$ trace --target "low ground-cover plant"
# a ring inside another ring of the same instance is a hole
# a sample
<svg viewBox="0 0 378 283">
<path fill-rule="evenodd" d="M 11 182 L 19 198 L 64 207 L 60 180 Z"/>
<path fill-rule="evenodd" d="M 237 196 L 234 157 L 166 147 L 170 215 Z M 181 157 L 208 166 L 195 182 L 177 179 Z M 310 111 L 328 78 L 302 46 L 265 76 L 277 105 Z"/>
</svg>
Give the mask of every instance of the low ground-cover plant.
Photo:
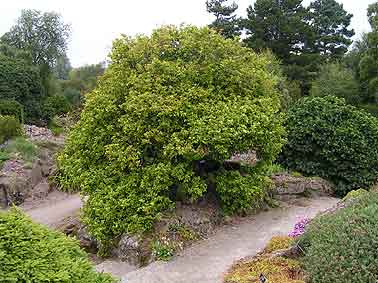
<svg viewBox="0 0 378 283">
<path fill-rule="evenodd" d="M 378 119 L 366 112 L 345 104 L 344 100 L 334 97 L 329 96 L 325 97 L 313 97 L 305 98 L 290 109 L 286 123 L 288 134 L 288 143 L 284 148 L 281 160 L 288 167 L 308 175 L 314 175 L 326 178 L 333 182 L 336 186 L 336 193 L 343 196 L 350 191 L 360 188 L 368 188 L 378 179 Z"/>
<path fill-rule="evenodd" d="M 125 232 L 139 232 L 148 230 L 163 211 L 173 206 L 177 195 L 186 196 L 188 200 L 194 201 L 206 193 L 209 185 L 214 186 L 224 208 L 231 212 L 250 208 L 260 201 L 264 193 L 263 166 L 257 165 L 249 176 L 242 176 L 237 172 L 229 174 L 223 171 L 222 165 L 233 153 L 256 149 L 261 163 L 270 163 L 280 151 L 284 141 L 284 131 L 280 111 L 280 96 L 276 87 L 278 79 L 272 68 L 271 56 L 258 55 L 240 45 L 238 41 L 227 40 L 209 29 L 192 27 L 164 27 L 153 32 L 151 36 L 125 37 L 115 41 L 111 56 L 112 62 L 96 89 L 86 96 L 86 103 L 79 122 L 70 133 L 64 150 L 59 157 L 60 184 L 67 189 L 79 189 L 90 196 L 84 208 L 84 219 L 93 235 L 103 243 Z"/>
<path fill-rule="evenodd" d="M 226 275 L 224 281 L 226 283 L 260 283 L 260 275 L 266 278 L 268 283 L 305 283 L 305 276 L 301 268 L 300 261 L 294 259 L 271 255 L 276 251 L 289 248 L 294 243 L 293 238 L 285 236 L 277 236 L 272 238 L 264 250 L 264 252 L 251 259 L 242 261 L 234 265 Z"/>
<path fill-rule="evenodd" d="M 86 283 L 107 283 L 116 282 L 109 275 L 96 273 L 85 252 L 81 250 L 77 241 L 73 239 L 69 238 L 58 232 L 52 231 L 41 225 L 35 224 L 18 210 L 14 209 L 9 212 L 0 212 L 0 282 L 47 282 Z"/>
<path fill-rule="evenodd" d="M 0 114 L 0 144 L 11 138 L 16 137 L 22 135 L 22 129 L 21 125 L 19 121 L 16 117 L 12 116 L 1 116 Z"/>
<path fill-rule="evenodd" d="M 300 238 L 299 244 L 304 251 L 305 256 L 303 258 L 304 268 L 310 277 L 310 282 L 314 283 L 321 282 L 354 282 L 358 283 L 373 282 L 378 282 L 378 193 L 364 193 L 359 196 L 356 202 L 352 205 L 336 212 L 319 217 L 314 219 L 306 229 L 306 233 Z"/>
<path fill-rule="evenodd" d="M 39 147 L 34 144 L 30 141 L 26 139 L 23 137 L 18 137 L 8 142 L 10 143 L 8 143 L 2 150 L 4 152 L 9 156 L 15 155 L 20 158 L 26 162 L 30 163 L 34 161 L 37 157 L 39 153 Z"/>
</svg>

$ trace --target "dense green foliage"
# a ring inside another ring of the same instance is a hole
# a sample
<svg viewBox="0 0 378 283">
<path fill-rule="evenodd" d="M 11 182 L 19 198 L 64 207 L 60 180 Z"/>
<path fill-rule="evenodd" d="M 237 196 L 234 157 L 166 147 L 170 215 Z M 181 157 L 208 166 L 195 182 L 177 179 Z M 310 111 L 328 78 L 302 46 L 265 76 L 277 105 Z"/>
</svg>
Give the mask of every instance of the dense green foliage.
<svg viewBox="0 0 378 283">
<path fill-rule="evenodd" d="M 25 51 L 29 53 L 32 61 L 32 64 L 38 67 L 42 85 L 45 93 L 49 94 L 49 84 L 54 66 L 56 66 L 58 59 L 64 57 L 67 47 L 67 43 L 70 32 L 70 27 L 62 21 L 61 16 L 54 12 L 43 12 L 35 10 L 30 10 L 26 9 L 22 11 L 16 23 L 10 30 L 1 37 L 1 41 L 14 48 Z"/>
<path fill-rule="evenodd" d="M 207 0 L 206 3 L 207 11 L 215 16 L 215 20 L 208 26 L 214 29 L 226 38 L 234 38 L 241 35 L 241 31 L 240 20 L 234 12 L 238 9 L 238 5 L 234 2 L 227 6 L 227 0 Z"/>
<path fill-rule="evenodd" d="M 273 161 L 283 145 L 284 130 L 281 124 L 280 107 L 280 96 L 275 87 L 279 80 L 271 69 L 269 56 L 257 55 L 235 41 L 226 39 L 207 28 L 185 27 L 181 28 L 165 27 L 153 32 L 152 36 L 124 37 L 114 42 L 111 58 L 112 62 L 96 89 L 88 95 L 81 119 L 68 138 L 65 149 L 59 158 L 60 182 L 66 188 L 77 188 L 90 195 L 84 209 L 84 216 L 92 233 L 101 241 L 120 235 L 126 231 L 132 232 L 148 230 L 161 211 L 173 205 L 177 193 L 195 201 L 204 194 L 211 179 L 204 165 L 214 164 L 213 170 L 221 169 L 223 162 L 236 152 L 253 148 L 257 150 L 261 164 Z M 243 184 L 243 193 L 221 184 L 219 188 L 223 205 L 233 211 L 254 205 L 252 195 L 260 198 L 262 190 L 256 181 L 250 186 L 239 177 L 231 185 Z M 228 207 L 232 194 L 248 196 L 249 203 L 235 201 Z M 257 177 L 262 166 L 255 166 L 254 172 Z"/>
<path fill-rule="evenodd" d="M 19 121 L 16 117 L 12 116 L 4 116 L 0 115 L 0 144 L 9 139 L 13 137 L 22 135 L 22 130 L 21 125 Z"/>
<path fill-rule="evenodd" d="M 340 58 L 346 51 L 351 42 L 350 38 L 354 35 L 353 30 L 349 30 L 350 21 L 352 16 L 345 11 L 342 6 L 333 0 L 318 0 L 311 2 L 309 9 L 303 6 L 303 0 L 283 0 L 279 1 L 265 0 L 256 0 L 254 4 L 247 9 L 247 18 L 243 20 L 246 31 L 248 37 L 244 40 L 247 46 L 257 51 L 263 51 L 268 48 L 281 60 L 284 66 L 285 74 L 292 80 L 299 81 L 301 85 L 302 93 L 306 94 L 308 93 L 310 81 L 317 75 L 320 64 L 330 59 Z"/>
<path fill-rule="evenodd" d="M 351 37 L 355 34 L 353 29 L 349 29 L 353 15 L 348 13 L 344 10 L 343 5 L 334 0 L 316 0 L 310 3 L 310 16 L 311 28 L 314 33 L 314 38 L 311 39 L 312 51 L 321 55 L 325 58 L 330 59 L 330 58 L 335 59 L 341 58 L 347 51 L 352 42 Z"/>
<path fill-rule="evenodd" d="M 326 97 L 313 97 L 305 98 L 289 110 L 286 126 L 288 133 L 288 142 L 284 149 L 282 156 L 283 163 L 290 168 L 308 175 L 316 175 L 326 178 L 335 183 L 338 195 L 344 195 L 351 190 L 362 188 L 368 188 L 377 180 L 378 172 L 378 119 L 366 112 L 345 104 L 344 100 L 328 96 Z"/>
<path fill-rule="evenodd" d="M 70 31 L 69 25 L 64 24 L 60 15 L 54 12 L 50 12 L 42 13 L 41 11 L 33 10 L 23 10 L 16 24 L 11 28 L 12 29 L 1 37 L 2 41 L 15 48 L 30 52 L 33 64 L 40 66 L 45 65 L 52 67 L 56 64 L 58 58 L 64 55 L 67 48 L 67 42 Z"/>
<path fill-rule="evenodd" d="M 91 283 L 107 283 L 116 282 L 109 275 L 96 273 L 85 252 L 81 250 L 77 241 L 67 237 L 60 233 L 51 230 L 39 224 L 35 224 L 18 210 L 13 209 L 9 212 L 0 212 L 0 282 L 42 282 Z"/>
<path fill-rule="evenodd" d="M 360 194 L 359 200 L 354 205 L 340 210 L 335 213 L 328 214 L 317 218 L 311 222 L 306 232 L 302 237 L 299 242 L 302 248 L 305 248 L 304 267 L 310 278 L 309 282 L 314 283 L 332 282 L 337 283 L 353 282 L 355 283 L 378 282 L 378 251 L 377 247 L 378 237 L 378 197 L 377 193 Z"/>
<path fill-rule="evenodd" d="M 71 105 L 69 101 L 65 96 L 61 95 L 53 95 L 55 96 L 50 96 L 44 101 L 43 110 L 46 120 L 50 120 L 56 115 L 60 115 L 69 112 L 71 109 Z"/>
<path fill-rule="evenodd" d="M 41 109 L 41 105 L 44 98 L 44 95 L 38 70 L 24 61 L 5 56 L 0 53 L 0 99 L 16 100 L 23 105 L 25 113 L 25 121 L 30 122 L 40 119 L 42 116 Z"/>
<path fill-rule="evenodd" d="M 23 106 L 18 102 L 14 100 L 2 99 L 0 99 L 0 115 L 13 116 L 17 118 L 22 124 L 24 120 L 24 113 Z"/>
<path fill-rule="evenodd" d="M 355 78 L 353 72 L 349 69 L 340 64 L 334 63 L 332 64 L 328 64 L 321 67 L 319 76 L 313 81 L 310 90 L 310 94 L 314 96 L 323 96 L 332 95 L 343 98 L 349 103 L 354 105 L 359 104 L 361 99 L 359 95 L 359 83 Z"/>
</svg>

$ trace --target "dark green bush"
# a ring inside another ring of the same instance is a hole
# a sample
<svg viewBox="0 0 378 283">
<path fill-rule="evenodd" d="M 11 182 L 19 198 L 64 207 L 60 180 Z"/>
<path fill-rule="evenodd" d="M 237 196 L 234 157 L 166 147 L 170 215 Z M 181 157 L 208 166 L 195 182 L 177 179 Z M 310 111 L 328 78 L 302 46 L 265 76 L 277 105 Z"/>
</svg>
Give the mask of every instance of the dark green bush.
<svg viewBox="0 0 378 283">
<path fill-rule="evenodd" d="M 256 54 L 236 41 L 228 40 L 207 28 L 185 27 L 181 28 L 165 27 L 153 32 L 151 36 L 125 37 L 115 41 L 111 57 L 112 62 L 94 91 L 86 95 L 86 103 L 79 122 L 70 133 L 64 150 L 59 157 L 60 181 L 64 188 L 78 188 L 90 197 L 84 208 L 84 218 L 95 237 L 102 241 L 118 236 L 125 232 L 139 232 L 149 229 L 161 212 L 173 206 L 177 192 L 195 201 L 206 193 L 209 176 L 201 164 L 218 164 L 219 168 L 235 152 L 256 149 L 262 162 L 271 162 L 279 152 L 284 141 L 284 130 L 280 113 L 280 96 L 276 87 L 279 79 L 271 69 L 271 57 Z M 242 180 L 240 176 L 237 180 L 218 186 L 223 195 L 223 207 L 228 208 L 230 198 L 248 195 L 251 202 L 233 202 L 229 208 L 233 211 L 254 205 L 253 196 L 260 199 L 263 188 L 256 182 L 249 187 L 244 185 L 248 179 Z M 243 194 L 235 188 L 227 188 L 226 185 L 237 185 L 243 182 Z M 254 173 L 259 176 L 261 167 L 257 166 Z"/>
<path fill-rule="evenodd" d="M 288 142 L 284 148 L 281 160 L 290 169 L 301 172 L 307 175 L 315 175 L 329 179 L 337 186 L 337 193 L 342 196 L 352 190 L 360 188 L 368 188 L 377 180 L 378 172 L 378 119 L 366 112 L 345 104 L 344 100 L 334 97 L 310 97 L 302 100 L 289 111 L 287 120 Z"/>
<path fill-rule="evenodd" d="M 35 224 L 18 210 L 13 209 L 9 212 L 0 212 L 0 282 L 51 282 L 84 283 L 107 283 L 116 282 L 109 275 L 96 273 L 85 252 L 81 250 L 77 241 L 58 232 L 50 230 L 42 225 Z"/>
<path fill-rule="evenodd" d="M 9 100 L 1 99 L 0 102 L 0 115 L 7 116 L 13 116 L 17 118 L 20 122 L 21 123 L 23 123 L 24 119 L 24 113 L 23 106 L 18 102 L 14 100 Z"/>
<path fill-rule="evenodd" d="M 55 96 L 50 96 L 45 99 L 43 106 L 43 116 L 44 114 L 46 120 L 49 121 L 56 115 L 59 115 L 67 113 L 72 109 L 71 105 L 69 101 L 65 96 L 61 95 L 53 95 Z"/>
<path fill-rule="evenodd" d="M 28 123 L 32 123 L 41 119 L 42 115 L 40 108 L 45 96 L 42 86 L 39 70 L 22 60 L 8 57 L 0 54 L 0 99 L 15 100 L 24 106 L 25 120 Z"/>
<path fill-rule="evenodd" d="M 358 201 L 353 205 L 335 213 L 322 216 L 313 220 L 307 228 L 307 232 L 300 238 L 300 244 L 305 250 L 305 255 L 303 259 L 304 268 L 310 277 L 310 283 L 322 283 L 326 282 L 339 283 L 351 282 L 355 283 L 378 282 L 378 193 L 362 194 Z"/>
<path fill-rule="evenodd" d="M 22 128 L 20 123 L 18 119 L 13 116 L 1 116 L 0 114 L 0 143 L 2 143 L 10 138 L 22 135 Z"/>
</svg>

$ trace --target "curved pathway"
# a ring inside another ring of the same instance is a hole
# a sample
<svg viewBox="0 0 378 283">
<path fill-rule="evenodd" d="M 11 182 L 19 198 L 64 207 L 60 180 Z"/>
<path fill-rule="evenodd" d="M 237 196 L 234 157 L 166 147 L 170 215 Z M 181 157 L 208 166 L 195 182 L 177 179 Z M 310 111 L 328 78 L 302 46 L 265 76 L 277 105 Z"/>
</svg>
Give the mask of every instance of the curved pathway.
<svg viewBox="0 0 378 283">
<path fill-rule="evenodd" d="M 169 262 L 155 262 L 144 268 L 129 272 L 126 269 L 122 280 L 123 283 L 221 283 L 224 274 L 232 265 L 236 261 L 248 256 L 252 256 L 256 254 L 264 248 L 269 239 L 275 235 L 289 233 L 297 221 L 304 217 L 313 217 L 320 212 L 325 210 L 335 205 L 338 201 L 338 199 L 327 197 L 320 197 L 320 198 L 304 200 L 303 203 L 289 205 L 258 214 L 251 218 L 249 218 L 234 226 L 226 226 L 221 228 L 214 236 L 195 245 L 182 252 L 182 254 L 175 257 Z M 114 273 L 118 275 L 122 274 L 122 270 L 118 270 Z"/>
<path fill-rule="evenodd" d="M 82 201 L 79 194 L 69 194 L 57 191 L 56 191 L 49 194 L 46 199 L 40 200 L 35 202 L 25 203 L 21 205 L 21 209 L 35 221 L 42 224 L 46 225 L 52 228 L 61 223 L 61 221 L 67 217 L 72 216 L 77 214 L 82 206 Z"/>
</svg>

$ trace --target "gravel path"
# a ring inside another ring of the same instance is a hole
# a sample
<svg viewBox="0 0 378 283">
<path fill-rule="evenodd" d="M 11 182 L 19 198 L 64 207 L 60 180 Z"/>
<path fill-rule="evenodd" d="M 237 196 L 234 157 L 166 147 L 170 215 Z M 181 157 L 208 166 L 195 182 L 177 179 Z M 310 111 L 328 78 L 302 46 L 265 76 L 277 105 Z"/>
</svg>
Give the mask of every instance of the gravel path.
<svg viewBox="0 0 378 283">
<path fill-rule="evenodd" d="M 305 217 L 313 217 L 318 213 L 335 205 L 339 199 L 325 197 L 312 199 L 299 203 L 275 209 L 255 215 L 253 218 L 243 220 L 239 225 L 222 227 L 214 236 L 193 246 L 174 258 L 168 262 L 156 262 L 144 268 L 130 272 L 126 268 L 121 282 L 128 283 L 218 283 L 222 282 L 223 275 L 232 265 L 236 261 L 248 256 L 253 256 L 263 249 L 270 238 L 275 235 L 288 233 L 299 219 Z M 117 268 L 109 263 L 107 268 L 102 269 L 111 271 L 118 276 L 122 274 L 122 265 Z"/>
<path fill-rule="evenodd" d="M 35 221 L 39 223 L 44 224 L 50 227 L 54 227 L 59 224 L 60 224 L 63 219 L 69 216 L 75 215 L 79 211 L 82 206 L 82 200 L 78 194 L 72 195 L 56 191 L 48 195 L 46 199 L 40 200 L 35 202 L 25 203 L 20 208 Z"/>
<path fill-rule="evenodd" d="M 146 267 L 138 269 L 123 262 L 108 260 L 96 266 L 97 271 L 111 272 L 114 276 L 122 278 L 122 283 L 221 283 L 224 274 L 232 265 L 236 261 L 248 256 L 253 256 L 263 249 L 271 236 L 289 233 L 298 220 L 305 217 L 313 217 L 317 214 L 335 205 L 339 199 L 327 197 L 319 198 L 302 200 L 291 204 L 286 204 L 279 208 L 274 209 L 243 219 L 239 223 L 222 227 L 209 239 L 202 241 L 183 251 L 180 255 L 176 256 L 169 262 L 155 262 Z M 24 206 L 23 210 L 37 222 L 53 227 L 61 222 L 65 217 L 73 215 L 81 208 L 82 202 L 79 195 L 58 194 L 51 194 L 49 198 L 39 205 Z"/>
</svg>

